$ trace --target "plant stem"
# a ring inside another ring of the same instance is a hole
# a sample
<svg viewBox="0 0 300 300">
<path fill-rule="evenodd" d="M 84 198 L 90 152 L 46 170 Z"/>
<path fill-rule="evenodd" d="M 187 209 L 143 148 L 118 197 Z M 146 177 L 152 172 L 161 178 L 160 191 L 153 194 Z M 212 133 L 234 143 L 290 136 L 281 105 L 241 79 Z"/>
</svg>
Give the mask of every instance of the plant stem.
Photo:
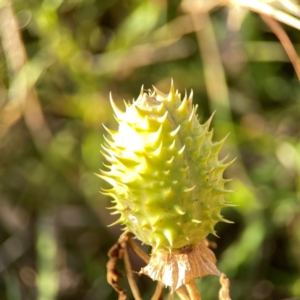
<svg viewBox="0 0 300 300">
<path fill-rule="evenodd" d="M 190 298 L 186 290 L 185 286 L 182 286 L 176 290 L 176 293 L 178 297 L 182 300 L 190 300 Z"/>
<path fill-rule="evenodd" d="M 125 267 L 126 272 L 129 284 L 135 300 L 142 300 L 140 293 L 132 273 L 131 264 L 129 258 L 127 247 L 127 242 L 126 240 L 122 242 L 123 254 L 123 256 Z"/>
<path fill-rule="evenodd" d="M 163 295 L 162 293 L 164 286 L 162 282 L 158 282 L 156 288 L 155 292 L 151 299 L 152 300 L 161 300 L 163 299 Z"/>
<path fill-rule="evenodd" d="M 127 242 L 128 244 L 132 249 L 145 263 L 149 263 L 150 257 L 145 253 L 144 253 L 142 249 L 138 247 L 134 241 L 133 241 L 131 236 L 129 235 L 128 234 L 128 238 Z"/>
<path fill-rule="evenodd" d="M 195 280 L 191 280 L 187 285 L 186 283 L 186 287 L 189 293 L 191 300 L 201 300 L 201 297 L 199 292 L 194 281 Z"/>
</svg>

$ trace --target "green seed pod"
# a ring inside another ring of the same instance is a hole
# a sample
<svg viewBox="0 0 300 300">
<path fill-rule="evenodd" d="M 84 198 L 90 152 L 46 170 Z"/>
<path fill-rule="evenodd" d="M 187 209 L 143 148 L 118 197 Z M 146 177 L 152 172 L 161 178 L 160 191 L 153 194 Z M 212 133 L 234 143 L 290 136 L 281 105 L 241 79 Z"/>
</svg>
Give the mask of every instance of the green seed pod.
<svg viewBox="0 0 300 300">
<path fill-rule="evenodd" d="M 188 247 L 198 245 L 210 233 L 215 234 L 214 227 L 217 222 L 226 220 L 219 214 L 222 208 L 229 205 L 224 199 L 225 195 L 231 191 L 224 189 L 224 185 L 227 181 L 222 176 L 224 171 L 229 164 L 218 160 L 219 152 L 225 140 L 217 142 L 212 142 L 213 132 L 209 128 L 212 117 L 204 124 L 199 123 L 196 113 L 197 107 L 192 104 L 192 94 L 181 101 L 181 95 L 174 88 L 172 83 L 169 94 L 165 94 L 155 89 L 145 93 L 142 88 L 139 98 L 131 103 L 125 103 L 126 112 L 119 110 L 111 98 L 111 102 L 119 127 L 118 131 L 107 130 L 111 136 L 102 147 L 105 151 L 104 155 L 109 162 L 108 171 L 101 171 L 101 177 L 113 186 L 102 193 L 113 197 L 113 212 L 121 215 L 117 223 L 125 225 L 124 231 L 132 233 L 144 243 L 152 246 L 154 251 L 177 253 Z"/>
</svg>

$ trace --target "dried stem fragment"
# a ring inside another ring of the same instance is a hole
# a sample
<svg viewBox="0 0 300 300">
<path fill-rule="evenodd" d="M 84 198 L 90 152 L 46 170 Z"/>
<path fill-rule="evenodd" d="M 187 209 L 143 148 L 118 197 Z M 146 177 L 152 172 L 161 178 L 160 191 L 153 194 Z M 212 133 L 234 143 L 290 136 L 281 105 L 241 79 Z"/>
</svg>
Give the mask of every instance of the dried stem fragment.
<svg viewBox="0 0 300 300">
<path fill-rule="evenodd" d="M 220 277 L 221 288 L 219 292 L 219 300 L 231 300 L 229 293 L 229 288 L 230 284 L 229 280 L 223 272 Z"/>
<path fill-rule="evenodd" d="M 127 300 L 127 296 L 126 291 L 119 287 L 119 279 L 123 277 L 124 277 L 124 273 L 117 269 L 117 262 L 123 258 L 123 252 L 122 245 L 118 242 L 111 247 L 108 253 L 109 259 L 106 266 L 107 268 L 107 280 L 108 282 L 114 289 L 118 294 L 118 300 Z"/>
</svg>

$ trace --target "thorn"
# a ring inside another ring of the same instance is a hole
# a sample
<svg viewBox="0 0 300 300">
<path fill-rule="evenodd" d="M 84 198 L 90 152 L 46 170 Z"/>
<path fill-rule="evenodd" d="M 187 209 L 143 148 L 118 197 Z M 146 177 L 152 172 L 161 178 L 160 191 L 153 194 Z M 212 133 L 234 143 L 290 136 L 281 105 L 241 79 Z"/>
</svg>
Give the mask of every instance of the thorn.
<svg viewBox="0 0 300 300">
<path fill-rule="evenodd" d="M 178 108 L 177 109 L 178 112 L 182 113 L 186 111 L 187 111 L 188 107 L 188 102 L 186 96 L 185 97 L 181 102 Z"/>
<path fill-rule="evenodd" d="M 173 193 L 173 192 L 171 187 L 167 188 L 163 193 L 164 200 L 165 199 L 167 199 L 171 197 Z"/>
<path fill-rule="evenodd" d="M 219 221 L 225 222 L 223 223 L 234 224 L 235 222 L 228 220 L 224 218 L 223 218 Z"/>
<path fill-rule="evenodd" d="M 141 88 L 140 93 L 138 97 L 135 102 L 137 102 L 141 100 L 142 100 L 144 93 L 144 85 L 142 85 Z M 134 100 L 133 98 L 133 102 L 134 104 Z"/>
<path fill-rule="evenodd" d="M 196 185 L 194 185 L 194 186 L 183 190 L 183 192 L 187 193 L 193 191 L 196 187 Z"/>
<path fill-rule="evenodd" d="M 137 105 L 133 105 L 133 109 L 138 117 L 139 118 L 141 119 L 145 117 L 146 116 L 147 116 L 146 112 Z M 130 123 L 130 120 L 129 121 Z"/>
<path fill-rule="evenodd" d="M 170 149 L 172 151 L 175 147 L 175 141 L 176 143 L 175 138 L 172 143 L 169 147 L 169 151 Z"/>
<path fill-rule="evenodd" d="M 107 227 L 111 227 L 118 224 L 122 224 L 123 223 L 123 219 L 121 216 L 118 220 L 107 226 Z"/>
<path fill-rule="evenodd" d="M 168 229 L 167 229 L 163 231 L 164 235 L 167 239 L 171 247 L 173 246 L 172 233 L 172 231 Z"/>
<path fill-rule="evenodd" d="M 108 165 L 102 162 L 102 165 L 107 168 L 110 169 L 112 168 L 112 165 Z"/>
<path fill-rule="evenodd" d="M 156 252 L 161 245 L 162 245 L 162 241 L 160 237 L 158 235 L 155 239 L 155 246 L 153 248 L 152 253 Z"/>
<path fill-rule="evenodd" d="M 132 159 L 119 156 L 115 156 L 118 161 L 125 166 L 131 168 L 136 166 L 140 164 L 137 160 L 134 160 Z"/>
<path fill-rule="evenodd" d="M 109 96 L 111 105 L 115 114 L 117 119 L 120 120 L 124 120 L 124 112 L 123 112 L 118 108 L 114 102 L 112 97 L 112 93 L 110 92 Z"/>
<path fill-rule="evenodd" d="M 96 176 L 104 180 L 113 186 L 117 185 L 116 184 L 116 181 L 113 179 L 109 177 L 103 175 L 97 174 L 95 174 Z"/>
<path fill-rule="evenodd" d="M 214 111 L 207 121 L 203 124 L 205 127 L 209 128 L 210 125 L 215 113 L 217 112 L 215 111 Z"/>
<path fill-rule="evenodd" d="M 159 157 L 161 155 L 163 146 L 161 145 L 163 144 L 162 141 L 161 141 L 159 146 L 158 146 L 156 150 L 154 150 L 151 154 L 157 157 Z"/>
<path fill-rule="evenodd" d="M 193 98 L 193 90 L 191 90 L 188 100 L 187 101 L 189 111 L 190 110 L 192 106 Z"/>
<path fill-rule="evenodd" d="M 127 112 L 128 108 L 132 105 L 130 103 L 125 101 L 124 99 L 123 102 L 124 104 Z"/>
<path fill-rule="evenodd" d="M 168 115 L 168 111 L 166 111 L 163 116 L 157 118 L 157 121 L 160 123 L 164 123 L 165 122 Z"/>
<path fill-rule="evenodd" d="M 185 213 L 177 204 L 176 206 L 174 206 L 175 211 L 179 214 L 182 215 L 186 214 Z"/>
<path fill-rule="evenodd" d="M 110 156 L 105 153 L 102 151 L 99 152 L 104 156 L 104 157 L 107 161 L 113 164 L 116 160 L 117 159 L 113 156 Z"/>
<path fill-rule="evenodd" d="M 161 140 L 162 126 L 162 124 L 160 124 L 159 128 L 156 132 L 152 133 L 149 137 L 149 141 L 151 144 L 155 144 L 157 141 Z"/>
<path fill-rule="evenodd" d="M 223 159 L 219 160 L 220 163 L 224 163 L 227 159 L 229 156 L 229 154 L 227 154 Z"/>
<path fill-rule="evenodd" d="M 187 90 L 185 88 L 185 94 L 183 99 L 182 102 L 185 101 L 187 101 Z"/>
<path fill-rule="evenodd" d="M 192 219 L 191 222 L 199 224 L 203 222 L 201 221 L 196 219 Z"/>
<path fill-rule="evenodd" d="M 171 159 L 170 159 L 165 162 L 169 165 L 171 165 L 174 160 L 174 156 L 172 156 Z"/>
<path fill-rule="evenodd" d="M 170 132 L 170 135 L 171 137 L 175 137 L 179 131 L 181 127 L 179 124 L 178 127 L 174 130 Z"/>
<path fill-rule="evenodd" d="M 151 226 L 154 227 L 159 223 L 161 222 L 161 217 L 160 219 L 157 215 L 156 217 L 151 219 L 150 222 Z"/>
<path fill-rule="evenodd" d="M 165 100 L 167 98 L 167 94 L 165 94 L 160 91 L 154 86 L 153 87 L 152 85 L 153 89 L 158 97 L 155 97 L 159 100 Z"/>
<path fill-rule="evenodd" d="M 108 128 L 102 123 L 102 125 L 107 132 L 112 136 L 117 134 L 117 131 L 112 130 Z"/>
<path fill-rule="evenodd" d="M 109 210 L 117 209 L 117 205 L 110 207 L 104 207 Z"/>
<path fill-rule="evenodd" d="M 106 142 L 107 142 L 110 147 L 113 147 L 114 146 L 114 142 L 110 140 L 103 134 L 103 137 Z"/>
<path fill-rule="evenodd" d="M 193 105 L 192 110 L 191 112 L 188 120 L 190 121 L 188 122 L 191 122 L 195 112 L 195 105 L 194 107 Z"/>
<path fill-rule="evenodd" d="M 170 91 L 167 97 L 167 100 L 170 102 L 174 101 L 175 97 L 174 87 L 173 80 L 171 77 L 171 84 Z"/>
<path fill-rule="evenodd" d="M 185 144 L 178 152 L 178 155 L 180 155 L 184 152 L 185 148 Z"/>
<path fill-rule="evenodd" d="M 217 233 L 214 229 L 210 229 L 212 230 L 211 233 L 212 234 L 218 238 L 220 238 L 217 234 Z"/>
</svg>

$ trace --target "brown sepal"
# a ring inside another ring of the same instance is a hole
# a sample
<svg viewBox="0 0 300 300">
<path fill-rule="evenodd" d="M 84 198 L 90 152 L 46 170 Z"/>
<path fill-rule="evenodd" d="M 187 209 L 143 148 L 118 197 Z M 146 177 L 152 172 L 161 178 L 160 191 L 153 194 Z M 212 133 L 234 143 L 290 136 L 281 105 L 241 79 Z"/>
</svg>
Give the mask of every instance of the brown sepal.
<svg viewBox="0 0 300 300">
<path fill-rule="evenodd" d="M 214 253 L 208 248 L 208 244 L 206 240 L 204 240 L 196 246 L 190 248 L 188 247 L 177 252 L 173 253 L 164 253 L 158 250 L 157 252 L 152 253 L 150 261 L 146 267 L 142 268 L 139 274 L 144 274 L 148 276 L 153 280 L 157 280 L 163 282 L 165 285 L 170 287 L 173 292 L 180 287 L 188 283 L 195 278 L 203 277 L 209 275 L 213 275 L 220 276 L 221 274 L 216 266 L 216 259 Z"/>
</svg>

